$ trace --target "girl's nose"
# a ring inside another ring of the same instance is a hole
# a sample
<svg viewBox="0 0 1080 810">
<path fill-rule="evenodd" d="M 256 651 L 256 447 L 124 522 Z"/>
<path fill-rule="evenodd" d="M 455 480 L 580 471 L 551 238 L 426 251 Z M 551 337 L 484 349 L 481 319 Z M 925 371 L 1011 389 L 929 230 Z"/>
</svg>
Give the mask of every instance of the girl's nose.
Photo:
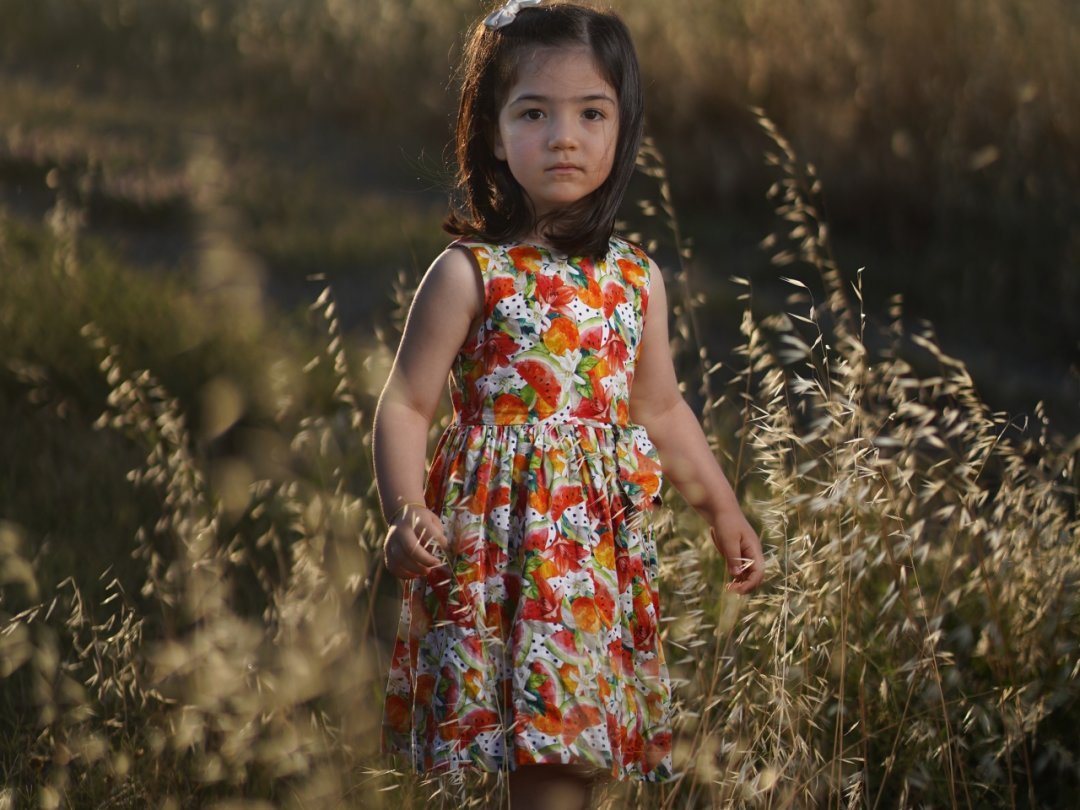
<svg viewBox="0 0 1080 810">
<path fill-rule="evenodd" d="M 555 120 L 552 125 L 549 138 L 549 147 L 554 150 L 571 149 L 576 146 L 576 138 L 573 131 L 572 125 L 568 122 Z"/>
</svg>

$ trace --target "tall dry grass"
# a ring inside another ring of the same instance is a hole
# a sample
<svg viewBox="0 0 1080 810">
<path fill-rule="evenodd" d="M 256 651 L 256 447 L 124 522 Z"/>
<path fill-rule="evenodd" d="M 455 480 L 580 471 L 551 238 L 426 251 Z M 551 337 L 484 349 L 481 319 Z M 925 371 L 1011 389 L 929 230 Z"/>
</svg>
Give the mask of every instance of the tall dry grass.
<svg viewBox="0 0 1080 810">
<path fill-rule="evenodd" d="M 746 226 L 757 228 L 769 211 L 760 203 L 759 134 L 746 105 L 767 108 L 803 155 L 815 161 L 830 190 L 829 218 L 847 265 L 872 264 L 905 294 L 909 314 L 937 319 L 950 350 L 964 357 L 989 401 L 1016 410 L 1041 397 L 1058 422 L 1072 421 L 1080 296 L 1080 210 L 1075 189 L 1080 181 L 1080 14 L 1071 0 L 878 0 L 672 1 L 617 0 L 611 4 L 628 20 L 641 50 L 651 129 L 671 160 L 683 213 L 699 237 L 700 252 L 722 262 Z M 394 266 L 438 248 L 435 206 L 417 205 L 422 191 L 444 185 L 449 174 L 441 160 L 453 104 L 448 77 L 460 51 L 463 28 L 484 5 L 477 0 L 294 0 L 162 0 L 147 4 L 123 0 L 0 1 L 0 180 L 29 188 L 54 171 L 87 199 L 91 228 L 175 229 L 176 241 L 157 251 L 174 267 L 186 245 L 187 189 L 176 171 L 182 131 L 206 127 L 220 130 L 234 146 L 239 196 L 279 295 L 293 297 L 313 265 L 341 278 L 358 266 L 387 286 Z M 756 280 L 760 297 L 777 294 L 753 263 L 737 271 Z M 886 303 L 871 284 L 866 310 L 882 315 Z M 411 189 L 387 204 L 389 187 Z"/>
<path fill-rule="evenodd" d="M 629 22 L 641 50 L 651 130 L 670 157 L 684 216 L 699 236 L 702 255 L 731 256 L 726 236 L 769 215 L 760 202 L 760 135 L 746 105 L 767 108 L 803 155 L 813 160 L 830 188 L 829 219 L 849 265 L 872 264 L 906 295 L 909 312 L 939 320 L 947 344 L 963 355 L 991 401 L 1023 409 L 1026 399 L 1044 397 L 1057 420 L 1069 419 L 1076 386 L 1069 374 L 1080 338 L 1073 313 L 1080 308 L 1080 216 L 1075 189 L 1080 181 L 1080 14 L 1071 0 L 822 0 L 619 2 L 611 3 Z M 147 4 L 120 0 L 0 1 L 0 180 L 28 189 L 49 174 L 87 199 L 91 225 L 139 230 L 160 225 L 178 232 L 166 262 L 185 244 L 188 188 L 177 170 L 184 132 L 205 127 L 227 133 L 237 173 L 247 175 L 238 194 L 278 288 L 292 294 L 313 264 L 333 273 L 358 266 L 386 283 L 413 243 L 419 256 L 439 247 L 428 234 L 439 213 L 416 203 L 421 186 L 441 188 L 449 174 L 441 161 L 454 99 L 446 90 L 466 26 L 484 5 L 476 0 L 161 0 Z M 867 311 L 885 312 L 878 285 L 870 285 Z M 387 205 L 389 188 L 410 188 Z M 762 273 L 758 292 L 772 294 Z M 1012 373 L 998 375 L 1002 357 Z"/>
<path fill-rule="evenodd" d="M 676 503 L 660 525 L 665 641 L 677 686 L 676 783 L 661 787 L 613 785 L 599 798 L 602 807 L 1068 807 L 1078 783 L 1074 730 L 1080 717 L 1080 524 L 1077 517 L 1077 441 L 1063 442 L 1044 421 L 1024 427 L 986 408 L 962 364 L 941 351 L 930 329 L 907 335 L 899 318 L 879 328 L 866 321 L 858 304 L 873 268 L 848 287 L 830 254 L 828 231 L 816 200 L 820 182 L 766 118 L 759 118 L 772 142 L 778 231 L 763 242 L 779 266 L 798 263 L 817 271 L 817 282 L 793 281 L 788 310 L 756 318 L 747 295 L 740 350 L 732 361 L 711 359 L 701 342 L 693 254 L 679 224 L 662 160 L 653 147 L 643 151 L 642 172 L 656 182 L 654 196 L 641 199 L 646 239 L 674 241 L 673 344 L 717 452 L 722 454 L 770 553 L 768 584 L 747 600 L 724 591 L 725 573 L 699 518 Z M 310 309 L 324 348 L 299 362 L 285 355 L 261 369 L 261 410 L 273 415 L 244 454 L 221 450 L 248 404 L 226 378 L 207 390 L 199 429 L 153 371 L 128 367 L 123 347 L 96 325 L 83 330 L 109 392 L 95 429 L 124 436 L 143 458 L 130 475 L 132 488 L 151 495 L 158 510 L 129 541 L 137 575 L 122 578 L 89 547 L 60 582 L 44 579 L 39 540 L 12 523 L 0 524 L 0 697 L 7 733 L 0 756 L 0 807 L 467 807 L 506 802 L 500 780 L 425 782 L 376 756 L 380 706 L 398 590 L 380 565 L 382 531 L 369 476 L 370 392 L 377 388 L 397 336 L 384 334 L 360 361 L 340 327 L 333 295 L 326 289 Z M 258 336 L 260 304 L 214 275 L 238 266 L 211 187 L 204 196 L 208 272 L 226 295 L 239 294 L 258 322 L 235 327 Z M 79 218 L 54 216 L 59 274 L 80 275 Z M 313 411 L 298 394 L 316 377 L 330 382 L 329 402 Z M 212 149 L 195 162 L 212 177 Z M 35 383 L 39 406 L 48 407 L 48 387 Z M 409 296 L 397 291 L 398 325 Z M 0 262 L 16 254 L 0 238 Z"/>
<path fill-rule="evenodd" d="M 767 158 L 782 174 L 770 191 L 782 228 L 762 242 L 780 267 L 798 262 L 818 270 L 817 291 L 792 277 L 791 311 L 743 320 L 742 366 L 730 378 L 725 396 L 705 403 L 722 416 L 712 434 L 721 448 L 733 420 L 739 443 L 727 453 L 766 538 L 776 544 L 775 569 L 765 592 L 737 606 L 700 575 L 705 538 L 686 533 L 671 560 L 668 582 L 691 583 L 671 595 L 698 610 L 674 619 L 692 651 L 683 692 L 687 764 L 702 804 L 765 806 L 917 806 L 1008 807 L 1069 806 L 1077 777 L 1073 725 L 1078 703 L 1077 597 L 1077 441 L 1055 438 L 1038 408 L 1039 424 L 1023 426 L 985 406 L 962 363 L 941 351 L 928 324 L 921 333 L 904 334 L 897 300 L 892 323 L 871 338 L 861 307 L 863 270 L 849 287 L 835 265 L 818 201 L 820 184 L 813 166 L 800 166 L 789 144 L 762 115 L 759 119 L 777 148 Z M 936 367 L 928 377 L 914 372 L 929 361 Z"/>
<path fill-rule="evenodd" d="M 820 165 L 838 197 L 847 183 L 864 190 L 868 184 L 923 200 L 928 182 L 939 205 L 1009 206 L 1051 198 L 1063 202 L 1078 171 L 1080 17 L 1070 0 L 952 0 L 942 3 L 901 0 L 821 0 L 817 3 L 685 0 L 659 5 L 641 0 L 612 3 L 635 31 L 647 75 L 653 127 L 679 140 L 702 168 L 687 180 L 727 190 L 738 185 L 757 142 L 746 142 L 746 103 L 778 111 L 780 123 Z M 431 127 L 441 144 L 451 101 L 443 85 L 461 47 L 462 31 L 486 6 L 473 0 L 363 0 L 351 3 L 338 0 L 161 0 L 151 5 L 118 0 L 66 0 L 34 4 L 1 0 L 3 55 L 0 66 L 18 72 L 29 67 L 53 79 L 98 91 L 149 91 L 156 98 L 205 96 L 245 108 L 325 110 L 364 124 L 373 131 L 405 138 L 418 126 Z"/>
</svg>

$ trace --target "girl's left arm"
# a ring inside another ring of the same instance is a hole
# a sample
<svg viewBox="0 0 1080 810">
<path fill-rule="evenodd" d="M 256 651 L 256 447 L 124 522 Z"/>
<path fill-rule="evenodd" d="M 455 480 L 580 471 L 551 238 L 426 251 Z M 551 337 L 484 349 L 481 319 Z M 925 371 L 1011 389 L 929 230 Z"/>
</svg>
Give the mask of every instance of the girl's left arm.
<svg viewBox="0 0 1080 810">
<path fill-rule="evenodd" d="M 424 506 L 427 435 L 445 387 L 449 370 L 457 352 L 477 326 L 483 309 L 483 282 L 471 258 L 460 248 L 450 248 L 440 255 L 425 274 L 412 303 L 395 361 L 376 408 L 373 431 L 373 456 L 378 494 L 390 529 L 386 542 L 387 565 L 393 575 L 406 577 L 419 575 L 439 562 L 425 543 L 429 539 L 445 551 L 447 544 L 439 518 Z"/>
<path fill-rule="evenodd" d="M 739 593 L 748 593 L 761 582 L 764 572 L 764 561 L 759 538 L 744 517 L 732 488 L 712 453 L 698 419 L 683 397 L 679 389 L 669 348 L 666 293 L 662 273 L 650 260 L 650 297 L 630 399 L 631 419 L 645 427 L 660 456 L 666 476 L 680 493 L 711 525 L 714 542 L 726 561 L 733 578 L 730 588 Z"/>
</svg>

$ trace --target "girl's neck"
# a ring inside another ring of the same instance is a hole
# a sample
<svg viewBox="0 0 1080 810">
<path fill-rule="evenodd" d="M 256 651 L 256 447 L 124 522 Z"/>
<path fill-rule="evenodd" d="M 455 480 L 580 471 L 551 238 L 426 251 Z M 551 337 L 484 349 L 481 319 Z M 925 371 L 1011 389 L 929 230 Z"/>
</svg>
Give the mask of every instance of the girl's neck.
<svg viewBox="0 0 1080 810">
<path fill-rule="evenodd" d="M 571 254 L 555 246 L 547 237 L 540 233 L 535 232 L 531 232 L 525 235 L 513 238 L 513 241 L 540 249 L 559 259 L 567 259 Z"/>
<path fill-rule="evenodd" d="M 534 234 L 530 234 L 520 239 L 520 241 L 530 245 L 542 248 L 550 252 L 555 251 L 555 249 L 552 244 L 541 235 Z"/>
<path fill-rule="evenodd" d="M 519 239 L 518 241 L 524 244 L 537 248 L 546 252 L 557 259 L 564 259 L 568 257 L 566 253 L 553 246 L 550 242 L 543 237 L 535 234 L 531 234 L 527 236 Z"/>
</svg>

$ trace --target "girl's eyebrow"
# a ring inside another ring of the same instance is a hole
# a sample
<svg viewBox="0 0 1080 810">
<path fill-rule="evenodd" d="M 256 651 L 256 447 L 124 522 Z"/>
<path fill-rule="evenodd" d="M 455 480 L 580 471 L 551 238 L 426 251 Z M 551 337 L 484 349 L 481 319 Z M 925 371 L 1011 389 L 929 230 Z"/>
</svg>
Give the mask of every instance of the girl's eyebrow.
<svg viewBox="0 0 1080 810">
<path fill-rule="evenodd" d="M 523 102 L 531 102 L 548 103 L 554 100 L 550 97 L 538 94 L 531 94 L 527 93 L 513 99 L 510 103 L 511 105 Z M 617 103 L 608 94 L 601 93 L 584 96 L 568 100 L 572 101 L 585 102 L 606 101 L 612 104 Z"/>
</svg>

